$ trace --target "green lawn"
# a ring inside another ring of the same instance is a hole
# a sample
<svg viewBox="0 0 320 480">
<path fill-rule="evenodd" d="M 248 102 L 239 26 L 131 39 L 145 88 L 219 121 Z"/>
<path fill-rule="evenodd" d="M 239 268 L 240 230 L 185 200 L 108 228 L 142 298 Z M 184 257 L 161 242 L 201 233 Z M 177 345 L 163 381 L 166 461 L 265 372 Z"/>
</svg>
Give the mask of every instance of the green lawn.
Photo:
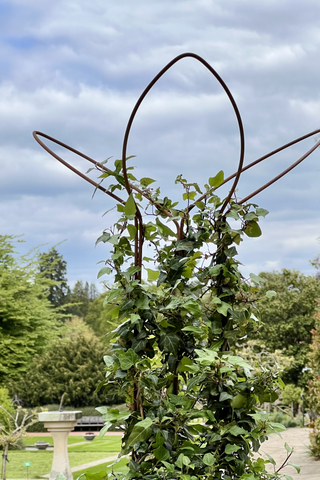
<svg viewBox="0 0 320 480">
<path fill-rule="evenodd" d="M 43 441 L 47 442 L 52 445 L 53 445 L 53 439 L 52 437 L 48 435 L 49 436 L 29 436 L 23 437 L 23 443 L 25 446 L 28 445 L 33 445 L 38 441 Z M 69 436 L 68 439 L 68 444 L 78 443 L 83 441 L 84 442 L 86 441 L 83 436 Z"/>
<path fill-rule="evenodd" d="M 91 441 L 81 445 L 71 446 L 68 449 L 69 452 L 104 452 L 108 454 L 112 452 L 113 453 L 119 453 L 121 446 L 121 436 L 107 436 L 109 437 L 98 438 L 98 437 Z"/>
<path fill-rule="evenodd" d="M 112 468 L 107 468 L 110 463 L 111 462 L 101 464 L 84 470 L 80 470 L 76 472 L 73 473 L 73 476 L 74 480 L 75 480 L 82 474 L 87 472 L 91 474 L 98 473 L 102 471 L 105 472 L 110 473 L 113 469 L 113 471 L 118 473 L 122 472 L 123 473 L 127 472 L 127 466 L 128 459 L 124 458 Z M 84 478 L 83 476 L 82 479 Z"/>
<path fill-rule="evenodd" d="M 28 470 L 28 478 L 37 478 L 49 473 L 52 466 L 53 451 L 33 451 L 17 450 L 15 451 L 9 451 L 8 457 L 9 461 L 7 465 L 7 478 L 15 479 L 16 478 L 22 479 L 27 477 L 27 469 L 24 465 L 25 462 L 30 462 L 31 465 Z M 116 454 L 120 451 L 121 436 L 111 436 L 109 437 L 97 438 L 91 442 L 87 442 L 82 445 L 69 447 L 69 459 L 71 467 L 80 466 L 84 464 L 103 459 Z M 83 437 L 70 437 L 71 443 L 74 443 L 74 438 L 78 442 L 82 441 Z M 52 437 L 39 437 L 42 440 L 52 443 Z M 100 472 L 107 463 L 97 466 Z M 123 468 L 123 465 L 126 464 L 126 460 L 122 460 L 119 468 Z M 30 443 L 35 443 L 38 437 L 32 437 L 33 441 Z M 76 478 L 80 475 L 77 471 Z M 29 440 L 31 436 L 25 440 Z"/>
</svg>

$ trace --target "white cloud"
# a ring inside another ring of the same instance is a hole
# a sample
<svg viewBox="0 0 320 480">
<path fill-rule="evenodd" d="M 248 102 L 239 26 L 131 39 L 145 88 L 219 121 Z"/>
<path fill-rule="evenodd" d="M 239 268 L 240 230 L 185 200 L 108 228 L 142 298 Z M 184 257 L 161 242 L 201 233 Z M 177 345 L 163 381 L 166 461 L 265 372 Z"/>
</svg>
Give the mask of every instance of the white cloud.
<svg viewBox="0 0 320 480">
<path fill-rule="evenodd" d="M 114 214 L 101 218 L 102 213 L 113 206 L 114 202 L 101 194 L 91 201 L 92 188 L 48 156 L 33 140 L 31 133 L 35 128 L 58 138 L 98 160 L 120 156 L 124 129 L 134 103 L 147 83 L 173 57 L 185 51 L 193 51 L 203 56 L 225 79 L 239 104 L 247 136 L 246 163 L 306 132 L 320 127 L 319 80 L 319 61 L 320 39 L 318 23 L 320 4 L 315 0 L 309 0 L 303 4 L 297 1 L 210 0 L 148 1 L 144 0 L 115 2 L 59 0 L 55 2 L 12 0 L 9 6 L 1 6 L 0 25 L 4 36 L 0 45 L 0 130 L 1 188 L 0 206 L 3 233 L 23 233 L 33 245 L 70 239 L 61 247 L 69 264 L 70 278 L 87 275 L 93 280 L 96 270 L 94 258 L 100 256 L 93 246 L 95 238 L 114 219 Z M 201 65 L 189 58 L 174 66 L 147 97 L 133 125 L 128 153 L 138 154 L 134 162 L 140 174 L 158 179 L 166 194 L 180 198 L 181 192 L 174 191 L 174 177 L 180 173 L 201 184 L 223 167 L 227 175 L 235 170 L 238 162 L 239 139 L 234 115 L 219 85 Z M 251 271 L 287 267 L 312 272 L 308 262 L 319 250 L 319 151 L 315 153 L 298 168 L 254 200 L 272 212 L 263 227 L 264 236 L 255 240 L 250 239 L 240 248 L 240 257 Z M 241 177 L 238 194 L 243 197 L 284 169 L 313 145 L 311 139 L 271 159 Z M 89 165 L 60 148 L 52 145 L 55 151 L 85 172 Z"/>
</svg>

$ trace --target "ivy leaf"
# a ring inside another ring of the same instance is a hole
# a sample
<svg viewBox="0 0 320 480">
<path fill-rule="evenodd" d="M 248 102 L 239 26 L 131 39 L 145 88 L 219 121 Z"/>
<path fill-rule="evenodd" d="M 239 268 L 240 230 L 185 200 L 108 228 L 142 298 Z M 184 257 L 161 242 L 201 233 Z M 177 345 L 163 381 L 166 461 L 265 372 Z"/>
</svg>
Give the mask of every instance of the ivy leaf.
<svg viewBox="0 0 320 480">
<path fill-rule="evenodd" d="M 242 359 L 241 357 L 237 356 L 227 356 L 226 361 L 232 365 L 241 366 L 239 367 L 245 368 L 249 370 L 253 370 L 253 367 L 251 366 Z"/>
<path fill-rule="evenodd" d="M 152 179 L 147 177 L 144 177 L 140 179 L 140 184 L 145 187 L 147 187 L 151 184 L 155 182 L 156 181 Z"/>
<path fill-rule="evenodd" d="M 219 401 L 222 402 L 226 400 L 233 399 L 233 396 L 231 395 L 227 392 L 221 392 L 219 397 Z"/>
<path fill-rule="evenodd" d="M 229 433 L 230 433 L 234 436 L 236 436 L 245 434 L 249 433 L 244 429 L 243 428 L 236 426 L 238 425 L 235 425 L 230 428 Z"/>
<path fill-rule="evenodd" d="M 231 305 L 225 302 L 221 301 L 221 304 L 217 306 L 217 309 L 218 313 L 222 314 L 223 316 L 227 316 L 229 308 L 230 309 L 231 309 Z"/>
<path fill-rule="evenodd" d="M 168 460 L 170 457 L 170 453 L 164 446 L 160 446 L 153 451 L 156 459 L 163 462 L 164 461 Z"/>
<path fill-rule="evenodd" d="M 180 362 L 178 367 L 177 371 L 180 372 L 190 371 L 188 367 L 191 365 L 193 365 L 193 363 L 191 359 L 187 357 L 183 357 Z"/>
<path fill-rule="evenodd" d="M 171 464 L 163 460 L 162 461 L 162 462 L 165 466 L 169 473 L 173 473 L 175 469 L 173 464 Z"/>
<path fill-rule="evenodd" d="M 266 278 L 265 280 L 264 278 L 257 275 L 253 273 L 249 273 L 251 274 L 249 275 L 251 280 L 254 284 L 259 285 L 266 282 Z"/>
<path fill-rule="evenodd" d="M 217 352 L 207 349 L 200 350 L 196 349 L 195 348 L 195 352 L 198 356 L 199 357 L 195 359 L 197 363 L 201 363 L 200 364 L 205 366 L 209 366 L 216 363 L 217 361 Z"/>
<path fill-rule="evenodd" d="M 128 370 L 133 366 L 139 361 L 139 356 L 132 350 L 134 349 L 130 349 L 126 352 L 125 353 L 122 349 L 116 352 L 115 353 L 119 361 L 121 370 Z"/>
<path fill-rule="evenodd" d="M 227 444 L 225 448 L 225 453 L 229 455 L 241 449 L 241 446 L 233 444 Z"/>
<path fill-rule="evenodd" d="M 159 271 L 155 271 L 151 269 L 146 269 L 148 273 L 148 281 L 153 282 L 151 281 L 156 281 L 159 277 L 160 272 Z"/>
<path fill-rule="evenodd" d="M 132 448 L 133 445 L 139 442 L 143 442 L 147 440 L 152 434 L 153 433 L 151 428 L 150 428 L 152 424 L 152 420 L 148 417 L 144 420 L 139 422 L 134 426 L 132 431 L 128 439 L 125 443 L 125 447 L 122 451 L 123 455 L 129 453 Z"/>
<path fill-rule="evenodd" d="M 133 194 L 131 193 L 128 198 L 124 207 L 124 212 L 127 217 L 129 217 L 136 214 L 136 207 L 135 202 L 133 196 Z"/>
<path fill-rule="evenodd" d="M 176 357 L 178 350 L 180 342 L 179 338 L 174 334 L 173 333 L 169 333 L 161 337 L 160 344 L 161 348 L 165 348 Z"/>
<path fill-rule="evenodd" d="M 111 269 L 110 267 L 103 267 L 98 273 L 97 278 L 99 278 L 104 275 L 106 274 L 110 274 L 112 270 Z"/>
<path fill-rule="evenodd" d="M 259 216 L 265 217 L 268 213 L 269 215 L 269 211 L 265 209 L 261 208 L 257 208 L 256 210 L 256 214 Z"/>
<path fill-rule="evenodd" d="M 208 466 L 213 466 L 216 461 L 216 460 L 213 454 L 209 453 L 206 453 L 203 457 L 203 463 Z"/>
<path fill-rule="evenodd" d="M 257 237 L 261 236 L 262 233 L 258 223 L 252 220 L 253 221 L 248 222 L 247 225 L 246 229 L 244 231 L 247 236 L 252 237 Z"/>
<path fill-rule="evenodd" d="M 108 233 L 104 233 L 96 240 L 95 245 L 96 245 L 101 242 L 106 243 L 109 239 L 112 236 Z"/>
<path fill-rule="evenodd" d="M 224 173 L 221 169 L 221 171 L 219 171 L 215 177 L 210 177 L 209 180 L 209 185 L 212 187 L 218 188 L 223 182 L 224 180 Z"/>
<path fill-rule="evenodd" d="M 104 362 L 105 362 L 106 366 L 111 367 L 114 363 L 114 361 L 112 357 L 107 355 L 106 354 L 103 358 Z"/>
<path fill-rule="evenodd" d="M 130 224 L 128 224 L 127 227 L 128 233 L 129 231 L 130 240 L 133 240 L 134 239 L 136 235 L 137 229 L 134 225 Z"/>
<path fill-rule="evenodd" d="M 157 216 L 156 221 L 156 223 L 161 234 L 165 237 L 172 236 L 172 237 L 176 237 L 176 234 L 167 226 L 162 223 Z"/>
<path fill-rule="evenodd" d="M 289 453 L 293 452 L 293 450 L 287 443 L 286 441 L 285 444 L 286 445 L 284 445 L 287 452 Z"/>
</svg>

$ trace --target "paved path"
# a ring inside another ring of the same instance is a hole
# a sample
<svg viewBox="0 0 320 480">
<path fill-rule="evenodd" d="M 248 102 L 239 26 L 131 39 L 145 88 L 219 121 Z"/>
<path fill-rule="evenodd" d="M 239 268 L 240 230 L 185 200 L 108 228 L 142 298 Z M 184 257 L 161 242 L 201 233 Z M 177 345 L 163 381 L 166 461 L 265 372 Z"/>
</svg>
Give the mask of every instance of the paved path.
<svg viewBox="0 0 320 480">
<path fill-rule="evenodd" d="M 292 466 L 287 466 L 282 469 L 281 473 L 291 476 L 294 480 L 320 480 L 320 461 L 315 460 L 309 456 L 308 448 L 309 442 L 309 435 L 310 429 L 306 428 L 289 428 L 289 429 L 281 433 L 281 439 L 275 434 L 269 436 L 269 440 L 263 444 L 260 450 L 265 459 L 266 457 L 263 452 L 267 453 L 275 459 L 278 469 L 286 458 L 286 451 L 284 447 L 285 441 L 294 451 L 289 461 L 300 466 L 302 471 L 299 475 Z"/>
</svg>

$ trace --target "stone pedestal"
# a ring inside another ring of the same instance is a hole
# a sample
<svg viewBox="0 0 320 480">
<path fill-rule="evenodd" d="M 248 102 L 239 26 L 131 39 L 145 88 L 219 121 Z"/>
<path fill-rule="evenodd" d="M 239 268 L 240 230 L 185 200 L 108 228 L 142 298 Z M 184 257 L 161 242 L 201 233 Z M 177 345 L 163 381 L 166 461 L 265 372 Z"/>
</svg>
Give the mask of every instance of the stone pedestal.
<svg viewBox="0 0 320 480">
<path fill-rule="evenodd" d="M 49 480 L 56 480 L 56 477 L 60 474 L 65 476 L 67 480 L 73 480 L 73 476 L 70 469 L 68 454 L 67 443 L 68 435 L 74 428 L 77 422 L 77 419 L 81 418 L 83 412 L 79 411 L 64 411 L 62 412 L 57 411 L 53 412 L 42 412 L 38 413 L 39 421 L 44 422 L 44 425 L 51 434 L 54 442 L 54 451 L 52 468 L 50 474 Z"/>
</svg>

